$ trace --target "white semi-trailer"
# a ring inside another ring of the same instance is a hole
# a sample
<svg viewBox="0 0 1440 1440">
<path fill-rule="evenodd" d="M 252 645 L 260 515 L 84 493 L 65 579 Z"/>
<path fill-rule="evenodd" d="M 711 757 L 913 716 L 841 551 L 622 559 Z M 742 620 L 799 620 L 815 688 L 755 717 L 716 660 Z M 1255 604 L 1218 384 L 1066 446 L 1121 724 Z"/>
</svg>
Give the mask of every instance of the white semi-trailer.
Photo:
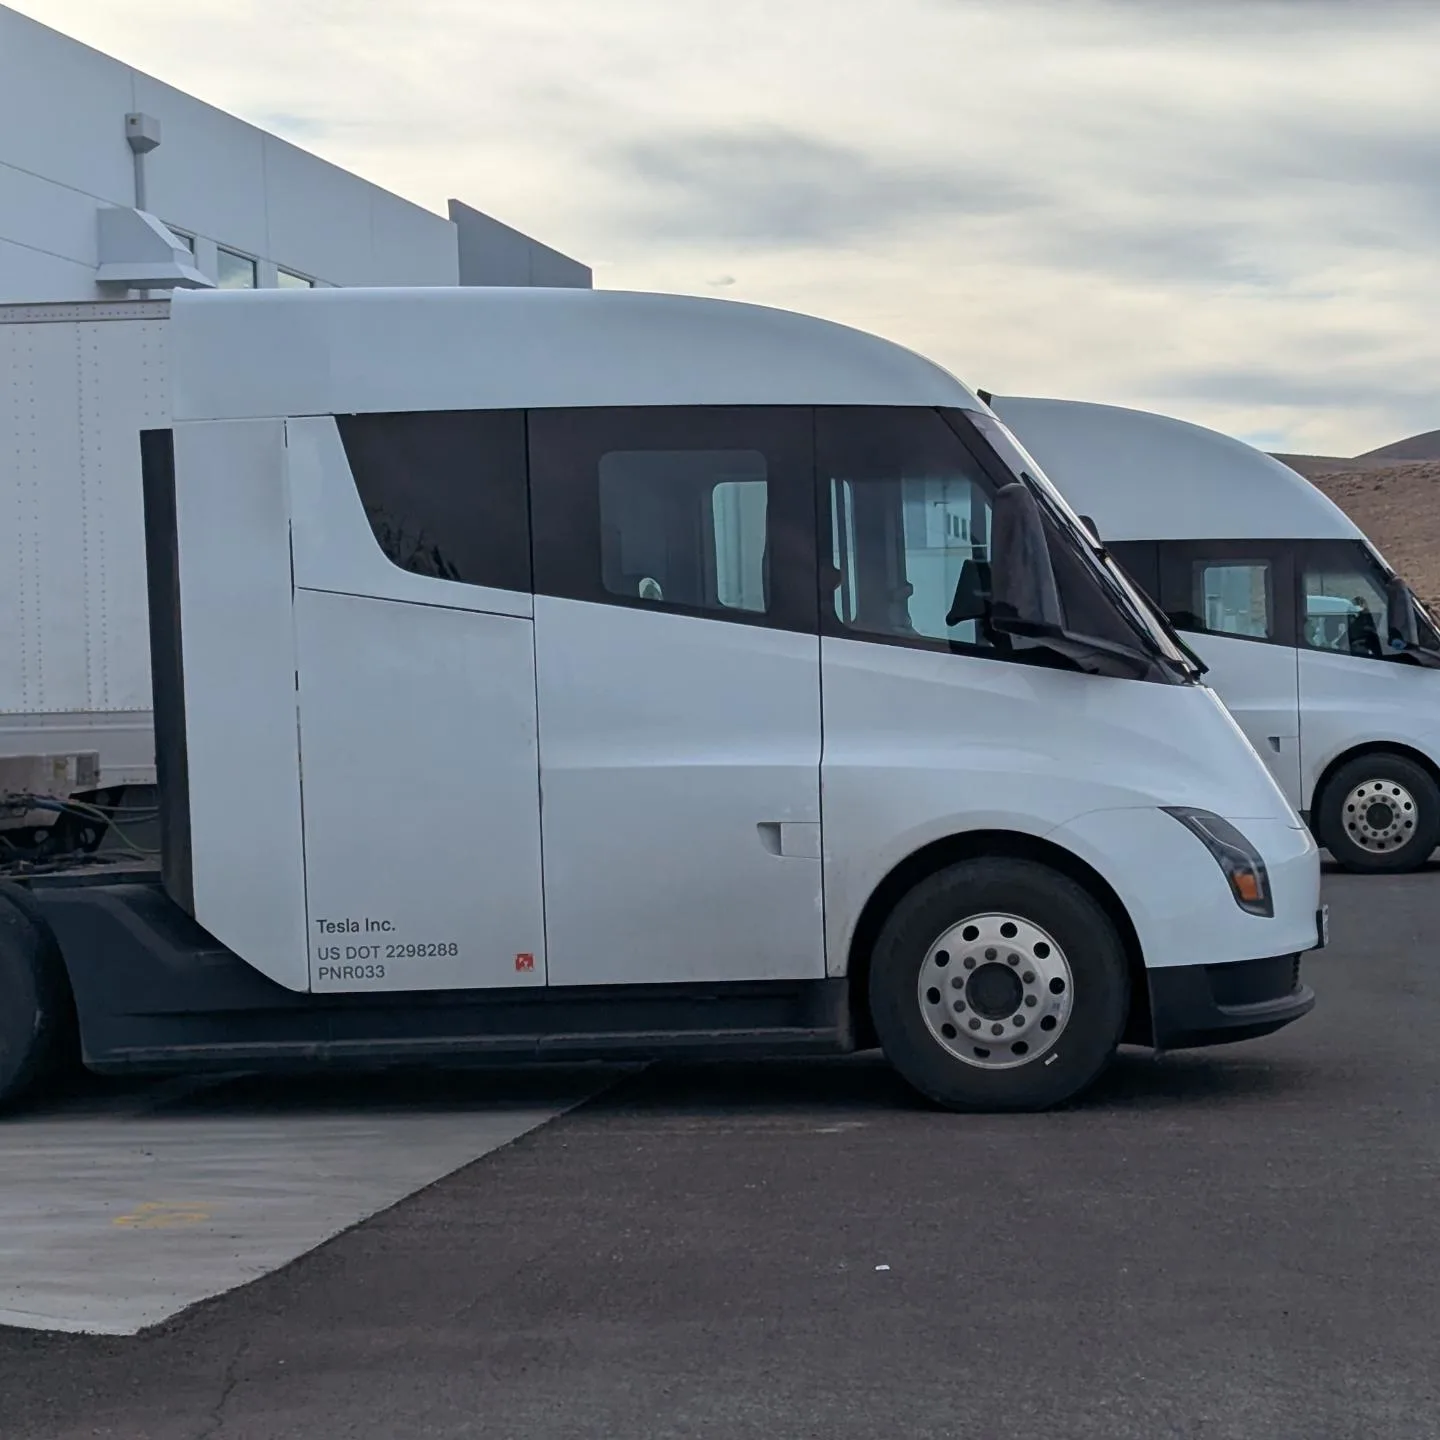
<svg viewBox="0 0 1440 1440">
<path fill-rule="evenodd" d="M 1313 1007 L 1300 956 L 1325 942 L 1315 842 L 1196 667 L 989 408 L 940 367 L 880 339 L 806 317 L 730 302 L 614 292 L 468 289 L 181 295 L 172 303 L 172 421 L 144 436 L 144 507 L 163 866 L 156 876 L 63 873 L 0 886 L 0 1098 L 23 1093 L 77 1037 L 86 1064 L 101 1071 L 412 1060 L 846 1051 L 878 1044 L 918 1090 L 952 1109 L 1040 1109 L 1085 1090 L 1124 1040 L 1167 1050 L 1268 1034 Z"/>
<path fill-rule="evenodd" d="M 0 700 L 0 865 L 19 856 L 40 856 L 100 835 L 80 811 L 15 803 L 24 795 L 125 807 L 111 812 L 136 817 L 151 798 L 155 779 L 139 432 L 170 424 L 167 347 L 169 301 L 0 305 Z"/>
</svg>

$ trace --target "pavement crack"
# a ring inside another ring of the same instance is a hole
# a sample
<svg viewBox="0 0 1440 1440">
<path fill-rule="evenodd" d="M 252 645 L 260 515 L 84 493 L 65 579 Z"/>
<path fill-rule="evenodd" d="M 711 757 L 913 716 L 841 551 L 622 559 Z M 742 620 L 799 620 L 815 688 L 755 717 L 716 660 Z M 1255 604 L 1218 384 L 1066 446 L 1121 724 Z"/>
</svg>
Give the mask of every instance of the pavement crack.
<svg viewBox="0 0 1440 1440">
<path fill-rule="evenodd" d="M 225 1412 L 239 1381 L 238 1370 L 251 1345 L 251 1336 L 246 1336 L 237 1346 L 226 1365 L 222 1378 L 220 1392 L 203 1428 L 195 1435 L 195 1440 L 212 1440 L 221 1433 L 226 1423 Z"/>
</svg>

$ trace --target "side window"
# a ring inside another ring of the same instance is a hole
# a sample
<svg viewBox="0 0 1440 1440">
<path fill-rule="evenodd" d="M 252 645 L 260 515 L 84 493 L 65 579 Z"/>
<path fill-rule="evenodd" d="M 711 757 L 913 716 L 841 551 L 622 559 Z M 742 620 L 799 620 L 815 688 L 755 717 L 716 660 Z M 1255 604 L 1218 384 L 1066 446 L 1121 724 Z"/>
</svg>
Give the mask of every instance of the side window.
<svg viewBox="0 0 1440 1440">
<path fill-rule="evenodd" d="M 1195 561 L 1192 565 L 1192 613 L 1201 620 L 1200 628 L 1211 633 L 1257 639 L 1271 639 L 1273 632 L 1271 617 L 1273 588 L 1271 566 L 1265 561 L 1237 562 Z"/>
<path fill-rule="evenodd" d="M 768 476 L 765 456 L 758 451 L 690 450 L 616 450 L 600 455 L 598 465 L 601 575 L 608 594 L 689 608 L 766 613 Z"/>
<path fill-rule="evenodd" d="M 979 616 L 988 590 L 991 481 L 939 413 L 924 409 L 860 407 L 817 411 L 817 446 L 822 495 L 829 512 L 830 554 L 822 575 L 822 623 L 830 633 L 872 635 L 970 645 L 989 645 Z"/>
<path fill-rule="evenodd" d="M 393 564 L 414 573 L 463 583 L 526 592 L 531 584 L 524 411 L 461 411 L 354 414 L 335 417 L 362 504 L 378 544 Z"/>
<path fill-rule="evenodd" d="M 773 407 L 631 407 L 532 411 L 529 420 L 535 587 L 542 594 L 813 632 L 815 628 L 813 422 L 808 409 Z"/>
<path fill-rule="evenodd" d="M 1285 544 L 1259 546 L 1252 542 L 1223 540 L 1215 541 L 1163 541 L 1158 543 L 1159 604 L 1175 627 L 1183 631 L 1289 645 L 1294 645 L 1293 560 Z"/>
<path fill-rule="evenodd" d="M 1302 643 L 1308 648 L 1377 659 L 1386 658 L 1383 635 L 1387 614 L 1387 602 L 1381 575 L 1359 547 L 1342 541 L 1334 545 L 1314 545 L 1305 549 L 1301 565 Z"/>
</svg>

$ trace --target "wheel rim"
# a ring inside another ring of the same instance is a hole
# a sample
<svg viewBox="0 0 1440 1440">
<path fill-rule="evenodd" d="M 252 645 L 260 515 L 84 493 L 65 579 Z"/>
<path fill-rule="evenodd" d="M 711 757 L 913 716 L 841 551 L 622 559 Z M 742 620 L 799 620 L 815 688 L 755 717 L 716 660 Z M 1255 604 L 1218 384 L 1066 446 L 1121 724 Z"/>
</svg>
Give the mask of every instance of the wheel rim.
<svg viewBox="0 0 1440 1440">
<path fill-rule="evenodd" d="M 970 916 L 946 930 L 930 947 L 919 970 L 917 996 L 928 1030 L 947 1052 L 964 1063 L 982 1069 L 1008 1069 L 1031 1063 L 1052 1048 L 1067 1027 L 1073 1007 L 1073 976 L 1063 950 L 1041 926 L 1012 914 L 988 913 Z"/>
<path fill-rule="evenodd" d="M 1418 808 L 1412 793 L 1404 786 L 1390 779 L 1370 779 L 1352 788 L 1343 802 L 1342 819 L 1346 834 L 1351 841 L 1367 853 L 1388 854 L 1397 851 L 1413 838 L 1418 817 Z"/>
</svg>

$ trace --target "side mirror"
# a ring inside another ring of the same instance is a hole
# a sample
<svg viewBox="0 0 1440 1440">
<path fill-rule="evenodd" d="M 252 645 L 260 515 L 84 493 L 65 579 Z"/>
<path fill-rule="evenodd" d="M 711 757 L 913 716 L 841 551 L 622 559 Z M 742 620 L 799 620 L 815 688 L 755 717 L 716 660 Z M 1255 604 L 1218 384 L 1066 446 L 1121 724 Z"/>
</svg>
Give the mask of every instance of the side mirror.
<svg viewBox="0 0 1440 1440">
<path fill-rule="evenodd" d="M 1002 487 L 995 495 L 992 513 L 991 575 L 994 619 L 1037 633 L 1055 633 L 1062 628 L 1062 614 L 1042 516 L 1032 490 L 1018 480 Z"/>
<path fill-rule="evenodd" d="M 1414 597 L 1408 585 L 1398 577 L 1393 577 L 1386 586 L 1387 610 L 1387 631 L 1391 648 L 1397 650 L 1412 650 L 1418 647 L 1418 627 Z"/>
<path fill-rule="evenodd" d="M 1092 517 L 1085 515 L 1079 515 L 1079 519 L 1094 541 L 1097 546 L 1102 544 L 1101 538 L 1096 524 Z"/>
</svg>

